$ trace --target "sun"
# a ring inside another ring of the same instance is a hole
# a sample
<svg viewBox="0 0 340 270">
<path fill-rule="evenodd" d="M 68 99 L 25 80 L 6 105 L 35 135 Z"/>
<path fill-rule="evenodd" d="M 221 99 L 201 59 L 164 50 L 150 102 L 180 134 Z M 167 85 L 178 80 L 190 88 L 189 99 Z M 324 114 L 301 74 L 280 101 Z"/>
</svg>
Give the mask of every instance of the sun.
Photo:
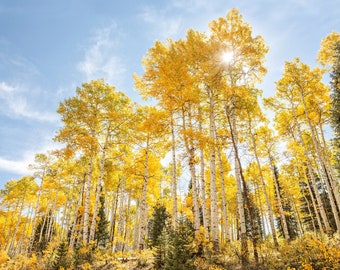
<svg viewBox="0 0 340 270">
<path fill-rule="evenodd" d="M 232 52 L 228 51 L 230 52 L 225 52 L 223 53 L 221 59 L 222 57 L 222 62 L 224 63 L 228 63 L 227 64 L 231 62 L 233 60 L 234 56 L 233 52 Z"/>
</svg>

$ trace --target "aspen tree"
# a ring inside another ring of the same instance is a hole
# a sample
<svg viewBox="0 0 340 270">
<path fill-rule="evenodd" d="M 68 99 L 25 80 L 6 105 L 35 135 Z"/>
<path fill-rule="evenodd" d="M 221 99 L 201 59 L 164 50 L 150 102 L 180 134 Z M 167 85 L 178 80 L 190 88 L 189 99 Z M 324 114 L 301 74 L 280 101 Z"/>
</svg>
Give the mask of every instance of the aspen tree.
<svg viewBox="0 0 340 270">
<path fill-rule="evenodd" d="M 340 33 L 334 30 L 324 38 L 321 41 L 320 48 L 318 52 L 317 57 L 318 63 L 319 63 L 328 70 L 332 70 L 330 69 L 336 64 L 337 58 L 333 57 L 336 55 L 336 45 L 340 40 Z"/>
<path fill-rule="evenodd" d="M 181 41 L 173 42 L 169 40 L 167 46 L 158 41 L 148 52 L 143 61 L 145 72 L 141 77 L 135 76 L 136 87 L 140 90 L 143 96 L 148 97 L 154 97 L 158 101 L 160 106 L 169 112 L 170 117 L 176 115 L 180 118 L 181 124 L 178 124 L 178 128 L 177 132 L 183 136 L 182 140 L 188 155 L 189 168 L 193 190 L 194 205 L 193 209 L 194 213 L 194 227 L 197 234 L 200 228 L 197 182 L 195 168 L 195 148 L 194 141 L 190 136 L 193 132 L 193 128 L 194 112 L 197 106 L 198 98 L 193 87 L 193 83 L 187 63 L 186 65 L 185 41 Z M 175 151 L 174 144 L 172 148 L 173 163 L 174 163 Z M 177 181 L 174 176 L 172 181 Z M 176 197 L 172 200 L 177 202 Z M 173 191 L 173 196 L 177 194 Z M 176 141 L 172 139 L 173 144 Z"/>
<path fill-rule="evenodd" d="M 281 222 L 284 236 L 285 239 L 289 241 L 290 237 L 287 224 L 286 217 L 284 213 L 283 205 L 281 195 L 279 189 L 279 177 L 277 169 L 275 162 L 276 148 L 276 141 L 272 130 L 265 126 L 260 126 L 256 131 L 258 141 L 260 144 L 260 148 L 264 149 L 266 153 L 267 159 L 269 162 L 270 168 L 274 182 L 275 192 L 278 205 Z"/>
<path fill-rule="evenodd" d="M 337 207 L 339 207 L 336 202 L 337 198 L 339 201 L 339 192 L 333 189 L 332 184 L 331 174 L 329 170 L 327 170 L 328 165 L 326 161 L 326 157 L 324 155 L 319 141 L 317 137 L 316 127 L 314 123 L 313 114 L 318 107 L 324 107 L 326 110 L 330 103 L 328 89 L 321 81 L 322 77 L 321 71 L 317 69 L 312 70 L 305 64 L 299 61 L 299 59 L 296 59 L 292 62 L 286 64 L 289 65 L 290 84 L 297 87 L 297 91 L 300 96 L 300 100 L 302 107 L 304 110 L 305 121 L 311 133 L 312 142 L 316 156 L 316 165 L 319 167 L 320 175 L 325 183 L 328 191 L 332 210 L 336 224 L 338 232 L 340 232 L 340 221 Z M 320 113 L 326 114 L 324 111 Z"/>
<path fill-rule="evenodd" d="M 254 154 L 261 181 L 261 184 L 266 203 L 269 220 L 272 235 L 273 239 L 274 245 L 277 246 L 279 245 L 277 239 L 275 227 L 274 222 L 274 217 L 273 213 L 272 206 L 269 200 L 269 196 L 267 192 L 267 189 L 261 165 L 259 155 L 258 145 L 257 141 L 255 137 L 257 137 L 256 130 L 256 123 L 254 123 L 258 120 L 262 120 L 263 118 L 263 114 L 262 116 L 261 110 L 256 101 L 254 101 L 253 107 L 249 110 L 247 110 L 248 118 L 248 133 L 250 137 L 251 148 Z"/>
<path fill-rule="evenodd" d="M 210 43 L 206 41 L 207 37 L 200 33 L 192 31 L 188 31 L 187 35 L 186 52 L 188 56 L 188 64 L 194 80 L 195 86 L 198 90 L 197 94 L 199 95 L 200 105 L 199 114 L 203 115 L 198 118 L 201 134 L 203 137 L 202 122 L 204 115 L 207 115 L 208 136 L 206 145 L 208 146 L 209 160 L 209 166 L 210 188 L 209 192 L 210 198 L 210 223 L 209 228 L 211 231 L 211 238 L 213 245 L 213 249 L 218 252 L 219 248 L 219 222 L 217 201 L 216 174 L 216 109 L 218 105 L 219 89 L 218 85 L 216 82 L 214 71 L 214 63 L 208 62 L 212 54 L 212 47 Z M 207 211 L 203 211 L 206 217 L 204 218 L 207 222 Z M 205 185 L 202 190 L 206 188 Z"/>
<path fill-rule="evenodd" d="M 138 249 L 142 250 L 146 248 L 146 244 L 145 240 L 147 232 L 148 204 L 147 203 L 147 190 L 150 178 L 152 178 L 151 170 L 151 156 L 158 152 L 161 157 L 164 151 L 160 150 L 162 145 L 164 147 L 164 135 L 167 131 L 164 119 L 166 114 L 154 107 L 146 106 L 137 108 L 136 117 L 136 130 L 135 139 L 139 149 L 140 149 L 141 161 L 143 165 L 143 171 L 141 172 L 142 180 L 142 188 L 140 200 L 140 222 L 139 226 Z"/>
<path fill-rule="evenodd" d="M 219 164 L 219 169 L 221 181 L 221 187 L 222 205 L 223 221 L 224 231 L 226 242 L 230 242 L 231 238 L 230 237 L 230 232 L 227 209 L 226 187 L 225 183 L 226 181 L 225 177 L 225 173 L 231 169 L 229 164 L 224 158 L 223 160 L 222 152 L 222 148 L 220 144 L 223 144 L 220 141 L 217 147 L 217 151 Z M 228 166 L 225 165 L 226 162 Z"/>
<path fill-rule="evenodd" d="M 125 94 L 116 91 L 114 87 L 104 83 L 104 80 L 96 80 L 89 83 L 84 83 L 81 88 L 77 88 L 77 95 L 61 103 L 58 109 L 58 113 L 62 115 L 62 119 L 64 126 L 59 132 L 55 139 L 64 143 L 75 152 L 80 151 L 88 158 L 88 170 L 84 187 L 85 198 L 84 203 L 83 226 L 83 240 L 85 245 L 94 239 L 100 194 L 102 189 L 104 168 L 107 153 L 107 149 L 111 144 L 113 139 L 117 140 L 129 118 L 130 102 L 129 98 Z M 101 154 L 99 165 L 99 175 L 97 181 L 94 206 L 93 207 L 92 221 L 90 224 L 90 203 L 91 185 L 93 173 L 99 152 Z"/>
<path fill-rule="evenodd" d="M 27 251 L 28 254 L 32 254 L 31 253 L 33 245 L 36 227 L 37 217 L 39 209 L 40 201 L 41 196 L 43 192 L 43 187 L 45 178 L 47 173 L 48 173 L 48 169 L 51 163 L 51 156 L 50 156 L 43 154 L 36 154 L 35 159 L 35 164 L 31 165 L 30 164 L 30 168 L 35 170 L 35 176 L 40 178 L 41 180 L 37 197 L 36 206 L 35 205 L 34 216 L 32 222 L 32 231 L 31 233 L 29 245 Z"/>
<path fill-rule="evenodd" d="M 225 100 L 225 110 L 229 125 L 234 153 L 235 169 L 235 173 L 237 184 L 237 190 L 238 210 L 240 219 L 242 250 L 242 264 L 246 266 L 249 254 L 247 243 L 244 199 L 248 199 L 243 197 L 244 188 L 242 171 L 242 167 L 238 151 L 237 116 L 242 109 L 239 103 L 242 99 L 252 94 L 251 91 L 254 83 L 261 81 L 266 71 L 263 65 L 264 57 L 268 50 L 261 36 L 253 37 L 250 25 L 242 20 L 242 16 L 236 8 L 228 12 L 225 18 L 220 18 L 210 23 L 211 37 L 211 42 L 214 42 L 216 49 L 215 61 L 220 63 L 220 67 L 216 68 L 225 82 L 225 86 L 222 92 Z M 216 60 L 220 57 L 219 61 Z"/>
<path fill-rule="evenodd" d="M 34 180 L 33 176 L 25 176 L 20 179 L 8 181 L 5 185 L 4 190 L 2 190 L 3 200 L 2 198 L 1 205 L 3 206 L 7 205 L 10 210 L 14 205 L 13 214 L 16 216 L 13 216 L 13 222 L 7 232 L 6 226 L 2 232 L 5 237 L 6 245 L 4 245 L 4 250 L 10 254 L 15 256 L 15 249 L 19 249 L 18 245 L 21 243 L 17 241 L 19 238 L 17 234 L 24 235 L 24 231 L 20 229 L 22 221 L 24 218 L 23 212 L 27 206 L 27 202 L 30 200 L 37 190 L 37 185 Z"/>
<path fill-rule="evenodd" d="M 317 187 L 315 172 L 312 165 L 310 155 L 310 150 L 307 145 L 303 137 L 303 131 L 302 126 L 303 122 L 301 121 L 300 112 L 305 113 L 301 99 L 299 91 L 300 86 L 296 82 L 294 78 L 295 74 L 291 73 L 293 64 L 289 62 L 286 62 L 284 72 L 282 78 L 276 83 L 276 87 L 277 91 L 274 98 L 269 98 L 265 100 L 269 106 L 277 112 L 277 115 L 283 111 L 285 111 L 285 114 L 290 116 L 293 121 L 294 125 L 294 129 L 296 130 L 296 135 L 295 139 L 302 147 L 307 168 L 308 176 L 311 180 L 312 185 L 315 192 L 316 200 L 318 204 L 321 217 L 326 231 L 329 233 L 331 229 L 328 218 L 326 214 L 324 205 Z M 299 61 L 297 58 L 295 61 Z"/>
</svg>

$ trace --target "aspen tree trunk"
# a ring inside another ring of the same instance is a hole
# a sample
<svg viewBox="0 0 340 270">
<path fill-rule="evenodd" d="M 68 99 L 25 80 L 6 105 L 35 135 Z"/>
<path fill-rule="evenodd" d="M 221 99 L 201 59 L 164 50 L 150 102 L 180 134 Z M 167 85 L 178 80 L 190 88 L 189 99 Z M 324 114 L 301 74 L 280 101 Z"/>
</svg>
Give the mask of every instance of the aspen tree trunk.
<svg viewBox="0 0 340 270">
<path fill-rule="evenodd" d="M 64 239 L 67 235 L 70 229 L 71 217 L 74 204 L 76 203 L 75 208 L 78 213 L 78 203 L 79 207 L 81 203 L 79 204 L 79 200 L 75 201 L 77 196 L 74 195 L 77 190 L 76 188 L 77 184 L 77 178 L 73 176 L 73 182 L 69 192 L 70 197 L 68 197 L 66 204 L 65 204 L 63 213 L 60 233 L 59 235 L 60 239 Z M 83 192 L 82 193 L 81 191 L 79 196 L 82 200 L 82 196 Z"/>
<path fill-rule="evenodd" d="M 95 237 L 96 227 L 97 218 L 100 200 L 100 196 L 102 191 L 103 181 L 103 177 L 105 164 L 106 154 L 106 150 L 108 143 L 110 133 L 109 129 L 111 128 L 109 127 L 106 134 L 105 141 L 104 145 L 102 149 L 102 156 L 100 162 L 100 166 L 99 177 L 97 185 L 93 214 L 92 219 L 90 230 L 90 241 L 93 241 Z"/>
<path fill-rule="evenodd" d="M 201 190 L 202 202 L 203 222 L 203 226 L 205 230 L 205 239 L 209 241 L 210 233 L 210 212 L 207 206 L 206 197 L 207 199 L 206 193 L 205 172 L 205 167 L 204 148 L 202 143 L 200 146 L 200 180 Z M 200 120 L 199 122 L 199 130 L 200 134 L 203 134 L 202 122 Z M 201 116 L 200 106 L 199 108 L 199 113 Z"/>
<path fill-rule="evenodd" d="M 311 198 L 314 211 L 315 215 L 317 219 L 318 226 L 321 233 L 325 233 L 324 232 L 321 220 L 319 211 L 318 210 L 318 206 L 316 201 L 315 200 L 313 191 L 311 187 L 310 179 L 307 177 L 307 173 L 304 168 L 303 171 L 304 175 L 303 175 L 307 185 L 309 193 Z M 316 230 L 315 231 L 316 233 Z"/>
<path fill-rule="evenodd" d="M 216 132 L 215 123 L 215 114 L 214 109 L 215 103 L 214 99 L 213 94 L 210 89 L 206 91 L 208 91 L 210 107 L 209 114 L 209 118 L 210 126 L 209 130 L 210 134 L 210 154 L 209 152 L 210 158 L 210 198 L 211 220 L 211 224 L 212 240 L 214 252 L 219 250 L 219 233 L 218 228 L 219 222 L 218 217 L 217 200 L 216 177 L 216 158 L 215 141 L 216 143 L 215 136 Z"/>
<path fill-rule="evenodd" d="M 47 241 L 50 241 L 52 236 L 53 230 L 53 222 L 54 224 L 53 218 L 56 207 L 56 203 L 58 196 L 58 190 L 56 196 L 56 197 L 54 201 L 53 206 L 51 210 L 51 214 L 48 226 L 47 235 Z"/>
<path fill-rule="evenodd" d="M 257 151 L 257 146 L 255 140 L 254 134 L 253 134 L 251 125 L 249 120 L 249 132 L 251 136 L 254 152 L 255 157 L 260 176 L 262 189 L 263 189 L 263 193 L 265 197 L 266 204 L 269 217 L 270 228 L 271 228 L 274 245 L 277 247 L 279 246 L 277 239 L 274 223 L 274 217 L 272 207 L 268 197 L 266 185 L 264 179 L 260 162 Z"/>
<path fill-rule="evenodd" d="M 310 215 L 313 228 L 314 233 L 315 232 L 317 231 L 314 219 L 311 208 L 310 207 L 309 201 L 308 200 L 305 194 L 303 192 L 303 196 L 305 200 L 307 206 L 308 212 L 309 216 Z"/>
<path fill-rule="evenodd" d="M 119 208 L 118 221 L 117 228 L 118 238 L 123 239 L 122 237 L 124 232 L 124 218 L 126 209 L 125 208 L 125 202 L 124 204 L 125 197 L 123 193 L 122 192 L 120 197 L 119 204 Z M 123 244 L 119 239 L 116 244 L 115 250 L 118 251 L 122 251 L 122 248 Z M 125 188 L 125 179 L 123 179 L 122 182 L 122 190 L 126 189 Z"/>
<path fill-rule="evenodd" d="M 128 201 L 126 210 L 125 215 L 125 222 L 124 235 L 122 248 L 122 252 L 126 251 L 125 250 L 126 245 L 127 241 L 127 234 L 129 227 L 128 228 L 129 215 L 131 203 L 131 198 L 128 194 Z"/>
<path fill-rule="evenodd" d="M 83 241 L 84 245 L 87 245 L 89 242 L 89 237 L 88 233 L 89 227 L 89 221 L 90 201 L 90 193 L 92 176 L 93 164 L 93 157 L 91 153 L 90 160 L 88 166 L 88 174 L 86 179 L 85 180 L 84 189 L 85 197 L 84 204 L 83 223 Z"/>
<path fill-rule="evenodd" d="M 6 250 L 8 245 L 11 241 L 10 237 L 12 233 L 14 218 L 15 215 L 19 206 L 20 202 L 21 201 L 18 201 L 15 206 L 15 211 L 12 212 L 10 220 L 8 223 L 9 223 L 9 227 L 7 235 L 5 238 L 5 242 L 6 242 L 5 246 L 5 250 Z"/>
<path fill-rule="evenodd" d="M 224 233 L 226 240 L 226 242 L 230 242 L 230 238 L 229 225 L 227 211 L 227 205 L 225 188 L 225 184 L 224 171 L 221 152 L 221 147 L 218 147 L 217 152 L 218 150 L 219 167 L 221 182 L 221 189 L 222 189 L 221 193 L 222 197 L 222 209 L 223 219 Z"/>
<path fill-rule="evenodd" d="M 74 248 L 75 240 L 75 236 L 77 229 L 78 217 L 79 209 L 82 203 L 83 198 L 82 197 L 82 192 L 78 200 L 77 205 L 74 212 L 73 219 L 72 227 L 71 232 L 69 246 L 69 248 L 73 249 Z"/>
<path fill-rule="evenodd" d="M 65 227 L 67 232 L 69 227 L 69 223 L 70 213 L 72 208 L 71 207 L 71 202 L 72 200 L 73 202 L 72 197 L 70 201 L 70 199 L 67 199 L 66 203 L 63 208 L 63 214 L 61 219 L 61 223 L 60 227 L 59 236 L 60 239 L 64 239 L 65 231 Z M 71 191 L 71 194 L 73 194 L 73 191 Z"/>
<path fill-rule="evenodd" d="M 189 157 L 189 168 L 191 177 L 192 185 L 193 207 L 194 224 L 195 236 L 198 236 L 200 225 L 200 215 L 199 211 L 198 194 L 196 179 L 195 164 L 195 149 L 191 141 L 190 145 L 188 135 L 184 134 L 184 141 L 186 150 Z M 184 108 L 182 108 L 182 117 L 183 131 L 187 130 L 185 117 L 184 112 Z M 191 109 L 189 106 L 188 111 L 188 118 L 189 124 L 188 128 L 192 130 L 191 117 Z"/>
<path fill-rule="evenodd" d="M 19 212 L 17 216 L 17 220 L 14 231 L 11 241 L 9 242 L 7 247 L 6 250 L 7 251 L 9 255 L 15 255 L 12 253 L 14 250 L 14 246 L 15 242 L 19 227 L 21 219 L 21 215 L 24 208 L 24 206 L 25 196 L 26 190 L 22 199 L 20 208 Z"/>
<path fill-rule="evenodd" d="M 53 219 L 53 213 L 51 209 L 51 215 L 49 215 L 48 223 L 45 225 L 47 225 L 47 229 L 45 237 L 46 237 L 46 241 L 49 242 L 51 238 L 53 230 L 52 231 Z"/>
<path fill-rule="evenodd" d="M 290 235 L 288 229 L 286 218 L 284 212 L 283 205 L 279 188 L 279 181 L 277 172 L 275 168 L 275 165 L 273 161 L 273 158 L 270 153 L 268 149 L 267 151 L 268 151 L 270 166 L 272 172 L 276 194 L 277 201 L 278 203 L 280 216 L 284 237 L 287 241 L 290 241 Z"/>
<path fill-rule="evenodd" d="M 303 140 L 301 128 L 299 122 L 298 122 L 296 113 L 295 108 L 292 108 L 293 115 L 294 117 L 294 121 L 297 128 L 298 133 L 299 141 L 304 150 L 304 152 L 306 159 L 307 168 L 312 184 L 313 188 L 315 192 L 316 199 L 318 203 L 320 211 L 321 217 L 325 226 L 326 232 L 330 233 L 331 230 L 327 215 L 326 214 L 325 210 L 320 194 L 319 194 L 314 174 L 309 158 L 306 145 L 305 144 Z"/>
<path fill-rule="evenodd" d="M 32 223 L 32 230 L 30 239 L 29 244 L 27 251 L 27 254 L 30 255 L 31 253 L 34 241 L 35 232 L 36 228 L 36 224 L 37 216 L 39 208 L 41 194 L 42 192 L 42 188 L 44 181 L 45 172 L 43 172 L 41 180 L 41 183 L 39 188 L 37 200 L 35 208 L 34 215 Z"/>
<path fill-rule="evenodd" d="M 33 208 L 30 204 L 27 212 L 27 216 L 24 227 L 23 231 L 21 235 L 19 250 L 18 250 L 17 254 L 20 253 L 22 253 L 23 250 L 26 251 L 29 243 L 26 243 L 26 239 L 29 239 L 30 234 L 29 229 L 30 221 L 32 218 L 33 212 Z"/>
<path fill-rule="evenodd" d="M 324 159 L 322 153 L 320 149 L 320 146 L 317 140 L 315 131 L 308 115 L 308 109 L 306 105 L 304 97 L 303 90 L 301 86 L 299 86 L 301 98 L 304 107 L 305 117 L 308 123 L 309 128 L 310 128 L 313 145 L 317 155 L 317 160 L 323 176 L 328 192 L 332 211 L 335 221 L 338 233 L 340 233 L 340 221 L 338 212 L 335 200 L 333 193 L 333 190 L 330 184 L 328 174 L 325 168 L 325 164 Z"/>
<path fill-rule="evenodd" d="M 170 114 L 171 120 L 171 129 L 172 149 L 171 147 L 172 155 L 172 165 L 173 163 L 172 170 L 172 188 L 173 206 L 173 226 L 175 230 L 177 227 L 178 214 L 177 203 L 177 175 L 176 156 L 176 146 L 175 133 L 174 124 L 173 113 L 171 110 L 171 116 Z"/>
<path fill-rule="evenodd" d="M 140 221 L 140 211 L 136 211 L 135 216 L 135 224 L 133 234 L 133 240 L 134 238 L 133 245 L 133 250 L 137 250 L 138 248 L 139 241 Z M 140 209 L 140 200 L 137 200 L 136 204 L 136 209 Z"/>
<path fill-rule="evenodd" d="M 261 229 L 264 233 L 265 236 L 268 228 L 270 228 L 270 222 L 269 222 L 267 217 L 264 213 L 262 206 L 262 203 L 260 195 L 260 188 L 261 184 L 257 183 L 255 185 L 255 205 L 258 205 L 259 207 L 261 221 L 262 219 L 263 221 L 261 224 Z M 268 230 L 268 234 L 270 231 L 271 230 Z"/>
<path fill-rule="evenodd" d="M 340 212 L 340 196 L 339 185 L 337 181 L 336 180 L 335 173 L 330 161 L 328 154 L 327 145 L 324 136 L 323 127 L 322 129 L 322 124 L 320 121 L 319 126 L 322 142 L 321 151 L 322 151 L 324 159 L 325 159 L 325 167 L 327 172 L 330 179 L 330 181 L 336 202 L 337 206 Z"/>
<path fill-rule="evenodd" d="M 205 228 L 205 237 L 208 241 L 209 238 L 210 230 L 210 212 L 207 206 L 206 197 L 207 199 L 206 192 L 206 188 L 205 177 L 204 172 L 205 174 L 205 169 L 204 150 L 202 146 L 200 149 L 200 181 L 202 192 L 201 191 L 202 201 L 203 223 L 203 227 Z"/>
<path fill-rule="evenodd" d="M 237 198 L 237 204 L 238 212 L 240 223 L 240 227 L 241 249 L 241 256 L 242 266 L 244 266 L 248 263 L 249 257 L 249 253 L 247 241 L 247 232 L 246 225 L 245 210 L 244 199 L 242 191 L 242 178 L 241 165 L 239 162 L 238 156 L 237 135 L 236 128 L 235 105 L 235 99 L 234 94 L 232 98 L 233 106 L 230 114 L 228 113 L 228 109 L 226 106 L 226 114 L 228 121 L 231 134 L 232 141 L 234 153 L 235 171 L 236 182 L 237 194 L 236 192 Z"/>
<path fill-rule="evenodd" d="M 27 229 L 29 222 L 29 217 L 31 213 L 31 206 L 28 211 L 28 214 L 24 224 L 24 227 L 20 235 L 20 237 L 18 241 L 17 247 L 15 251 L 15 254 L 20 254 L 25 247 L 23 245 L 24 240 L 27 236 Z"/>
<path fill-rule="evenodd" d="M 118 202 L 120 191 L 121 181 L 119 177 L 119 180 L 116 193 L 115 199 L 112 205 L 111 212 L 110 229 L 110 235 L 109 240 L 111 244 L 111 249 L 113 252 L 114 246 L 113 244 L 114 240 L 115 233 L 116 215 L 118 206 Z"/>
<path fill-rule="evenodd" d="M 145 241 L 145 239 L 147 231 L 147 200 L 146 202 L 147 196 L 147 188 L 149 177 L 149 138 L 147 138 L 145 153 L 145 161 L 144 168 L 143 183 L 140 207 L 140 215 L 139 234 L 138 247 L 139 251 L 140 251 L 146 248 Z"/>
<path fill-rule="evenodd" d="M 298 221 L 298 225 L 299 225 L 298 227 L 300 231 L 299 235 L 303 235 L 304 233 L 303 227 L 302 225 L 301 218 L 299 213 L 298 208 L 295 202 L 293 201 L 294 211 L 296 220 Z"/>
<path fill-rule="evenodd" d="M 49 210 L 47 207 L 48 212 L 47 210 L 47 213 L 45 213 L 42 225 L 40 231 L 38 242 L 39 243 L 42 241 L 43 233 L 44 230 L 47 222 Z"/>
</svg>

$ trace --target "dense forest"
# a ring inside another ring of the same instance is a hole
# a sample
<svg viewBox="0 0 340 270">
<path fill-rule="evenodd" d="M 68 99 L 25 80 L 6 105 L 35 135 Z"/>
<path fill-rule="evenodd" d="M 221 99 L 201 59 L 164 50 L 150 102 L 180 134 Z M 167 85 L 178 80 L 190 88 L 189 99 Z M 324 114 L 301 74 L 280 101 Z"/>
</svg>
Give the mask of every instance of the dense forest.
<svg viewBox="0 0 340 270">
<path fill-rule="evenodd" d="M 62 147 L 47 153 L 38 153 L 30 166 L 32 173 L 21 178 L 8 180 L 0 194 L 0 268 L 5 269 L 340 269 L 340 196 L 339 189 L 340 161 L 340 36 L 335 30 L 322 40 L 316 60 L 318 67 L 312 67 L 297 58 L 285 62 L 282 76 L 273 87 L 273 97 L 262 98 L 261 82 L 266 74 L 265 59 L 269 49 L 262 37 L 253 35 L 251 25 L 243 20 L 238 10 L 232 8 L 226 16 L 210 22 L 208 33 L 189 29 L 185 38 L 178 40 L 157 41 L 142 60 L 145 73 L 133 77 L 136 89 L 148 105 L 136 104 L 125 93 L 99 79 L 84 83 L 77 89 L 74 96 L 61 102 L 57 110 L 63 123 L 53 139 Z"/>
</svg>

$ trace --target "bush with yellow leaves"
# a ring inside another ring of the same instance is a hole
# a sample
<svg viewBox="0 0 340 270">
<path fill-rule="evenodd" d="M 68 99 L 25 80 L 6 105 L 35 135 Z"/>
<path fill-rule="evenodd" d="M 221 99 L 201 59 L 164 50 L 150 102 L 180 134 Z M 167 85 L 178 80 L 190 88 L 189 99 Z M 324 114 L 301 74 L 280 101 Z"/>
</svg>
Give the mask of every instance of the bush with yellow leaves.
<svg viewBox="0 0 340 270">
<path fill-rule="evenodd" d="M 34 253 L 31 257 L 27 257 L 23 255 L 18 255 L 13 258 L 12 259 L 7 261 L 1 265 L 1 269 L 12 270 L 22 269 L 29 270 L 41 270 L 46 269 L 35 254 Z"/>
<path fill-rule="evenodd" d="M 321 236 L 317 236 L 313 234 L 305 234 L 304 236 L 289 243 L 285 243 L 280 246 L 277 253 L 269 259 L 269 257 L 264 260 L 263 264 L 266 269 L 304 269 L 306 270 L 311 269 L 315 270 L 332 269 L 340 269 L 340 238 L 338 234 L 329 239 L 326 235 Z"/>
<path fill-rule="evenodd" d="M 7 253 L 8 252 L 3 251 L 0 251 L 0 266 L 4 264 L 11 259 L 9 257 Z"/>
</svg>

